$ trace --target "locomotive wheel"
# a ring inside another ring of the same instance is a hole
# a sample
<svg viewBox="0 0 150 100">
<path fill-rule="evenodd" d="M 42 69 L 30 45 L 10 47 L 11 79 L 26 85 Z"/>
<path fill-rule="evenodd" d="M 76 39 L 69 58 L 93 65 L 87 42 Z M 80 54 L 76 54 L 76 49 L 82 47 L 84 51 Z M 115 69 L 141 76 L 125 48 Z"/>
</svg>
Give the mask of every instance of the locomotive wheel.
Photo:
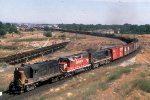
<svg viewBox="0 0 150 100">
<path fill-rule="evenodd" d="M 99 63 L 95 63 L 97 64 L 94 64 L 93 68 L 95 68 L 99 67 Z"/>
<path fill-rule="evenodd" d="M 35 89 L 36 86 L 33 84 L 34 85 L 29 85 L 25 87 L 25 91 L 27 92 L 32 90 Z"/>
</svg>

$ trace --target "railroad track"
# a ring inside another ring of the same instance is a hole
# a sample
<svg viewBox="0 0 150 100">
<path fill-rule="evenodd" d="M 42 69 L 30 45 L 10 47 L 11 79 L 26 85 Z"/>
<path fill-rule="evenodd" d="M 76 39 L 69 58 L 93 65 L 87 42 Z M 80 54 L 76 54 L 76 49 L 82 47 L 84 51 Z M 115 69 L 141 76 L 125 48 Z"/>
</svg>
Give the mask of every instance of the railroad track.
<svg viewBox="0 0 150 100">
<path fill-rule="evenodd" d="M 26 62 L 35 58 L 48 54 L 52 53 L 65 47 L 69 42 L 64 42 L 62 43 L 61 43 L 45 47 L 37 49 L 30 51 L 25 52 L 18 54 L 9 56 L 2 58 L 0 58 L 0 62 L 5 62 L 11 64 L 17 64 L 21 63 Z"/>
</svg>

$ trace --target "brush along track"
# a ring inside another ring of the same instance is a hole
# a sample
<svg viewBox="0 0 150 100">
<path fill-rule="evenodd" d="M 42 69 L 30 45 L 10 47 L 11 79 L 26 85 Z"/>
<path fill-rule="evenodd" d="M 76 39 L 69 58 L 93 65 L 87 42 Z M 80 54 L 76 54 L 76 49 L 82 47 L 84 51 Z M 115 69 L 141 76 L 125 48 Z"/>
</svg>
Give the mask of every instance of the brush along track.
<svg viewBox="0 0 150 100">
<path fill-rule="evenodd" d="M 61 43 L 45 47 L 41 48 L 26 52 L 22 52 L 24 53 L 8 56 L 9 57 L 0 58 L 0 62 L 5 62 L 11 64 L 17 64 L 25 62 L 41 56 L 43 56 L 43 55 L 52 53 L 65 47 L 69 42 L 64 42 L 62 43 Z"/>
<path fill-rule="evenodd" d="M 6 93 L 5 92 L 1 98 L 0 96 L 0 100 L 24 100 L 28 99 L 25 97 L 32 97 L 32 96 L 40 94 L 45 91 L 50 89 L 52 87 L 54 88 L 61 85 L 65 82 L 71 79 L 73 76 L 67 78 L 66 79 L 57 81 L 57 82 L 52 83 L 48 84 L 50 83 L 48 82 L 43 83 L 43 85 L 41 85 L 33 90 L 29 92 L 22 93 L 21 95 L 10 95 Z M 140 52 L 141 48 L 138 48 L 138 49 L 127 56 L 124 57 L 117 60 L 106 65 L 100 66 L 99 69 L 101 69 L 101 67 L 108 67 L 117 65 L 129 59 L 130 59 Z M 79 74 L 84 74 L 90 71 L 89 69 L 88 71 L 81 73 Z M 78 73 L 77 75 L 79 75 Z"/>
</svg>

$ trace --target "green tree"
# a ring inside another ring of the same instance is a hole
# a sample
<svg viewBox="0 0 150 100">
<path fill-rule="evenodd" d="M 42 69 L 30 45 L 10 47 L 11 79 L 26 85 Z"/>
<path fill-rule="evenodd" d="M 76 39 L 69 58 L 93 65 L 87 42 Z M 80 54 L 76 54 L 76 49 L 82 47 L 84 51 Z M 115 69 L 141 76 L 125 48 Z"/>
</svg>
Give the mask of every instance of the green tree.
<svg viewBox="0 0 150 100">
<path fill-rule="evenodd" d="M 50 31 L 52 29 L 50 27 L 46 26 L 44 27 L 44 31 Z"/>
<path fill-rule="evenodd" d="M 45 31 L 43 35 L 47 37 L 52 37 L 53 35 L 52 31 Z"/>
</svg>

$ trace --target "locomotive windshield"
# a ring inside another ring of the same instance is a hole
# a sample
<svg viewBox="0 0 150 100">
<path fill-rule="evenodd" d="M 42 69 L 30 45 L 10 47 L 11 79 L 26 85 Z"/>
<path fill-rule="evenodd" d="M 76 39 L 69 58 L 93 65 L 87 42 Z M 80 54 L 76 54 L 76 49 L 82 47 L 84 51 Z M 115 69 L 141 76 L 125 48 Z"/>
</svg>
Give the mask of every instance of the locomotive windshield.
<svg viewBox="0 0 150 100">
<path fill-rule="evenodd" d="M 67 58 L 61 58 L 57 61 L 62 62 L 69 62 L 69 59 Z"/>
</svg>

